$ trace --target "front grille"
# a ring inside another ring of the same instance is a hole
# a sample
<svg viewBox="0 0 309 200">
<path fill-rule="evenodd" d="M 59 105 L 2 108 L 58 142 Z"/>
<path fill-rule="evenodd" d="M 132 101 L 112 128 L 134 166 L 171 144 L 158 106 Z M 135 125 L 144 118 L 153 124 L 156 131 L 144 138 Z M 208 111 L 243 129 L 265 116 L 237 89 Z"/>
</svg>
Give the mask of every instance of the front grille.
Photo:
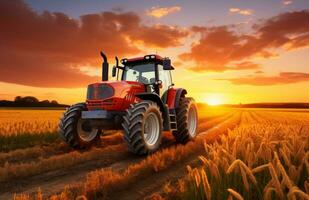
<svg viewBox="0 0 309 200">
<path fill-rule="evenodd" d="M 113 96 L 114 95 L 114 91 L 112 87 L 105 84 L 100 84 L 97 88 L 97 99 L 105 99 Z"/>
<path fill-rule="evenodd" d="M 107 110 L 119 110 L 122 104 L 122 100 L 119 98 L 111 98 L 113 99 L 101 100 L 93 100 L 87 101 L 87 106 L 89 110 L 98 110 L 102 109 Z"/>
<path fill-rule="evenodd" d="M 95 85 L 90 85 L 88 86 L 87 95 L 87 99 L 89 100 L 102 99 L 106 99 L 112 97 L 114 95 L 114 91 L 112 87 L 106 84 L 99 84 L 97 85 L 93 84 Z"/>
</svg>

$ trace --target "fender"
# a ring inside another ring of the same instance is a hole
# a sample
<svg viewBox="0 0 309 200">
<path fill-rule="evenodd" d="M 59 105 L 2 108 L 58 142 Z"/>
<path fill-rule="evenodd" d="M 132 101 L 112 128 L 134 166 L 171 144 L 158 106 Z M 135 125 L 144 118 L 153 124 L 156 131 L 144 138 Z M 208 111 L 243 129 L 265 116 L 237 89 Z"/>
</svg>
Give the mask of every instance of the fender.
<svg viewBox="0 0 309 200">
<path fill-rule="evenodd" d="M 170 126 L 169 113 L 167 107 L 162 101 L 160 97 L 157 94 L 153 93 L 138 93 L 134 95 L 143 100 L 150 100 L 154 102 L 159 106 L 163 116 L 162 115 L 163 121 L 163 129 L 164 131 L 168 131 L 170 130 Z"/>
<path fill-rule="evenodd" d="M 176 88 L 178 89 L 172 88 L 171 87 L 168 91 L 167 98 L 167 100 L 166 100 L 169 107 L 169 109 L 174 109 L 178 107 L 179 105 L 180 98 L 184 97 L 187 93 L 187 91 L 185 89 L 181 88 Z"/>
<path fill-rule="evenodd" d="M 178 88 L 176 92 L 175 103 L 175 108 L 178 108 L 180 100 L 180 98 L 185 97 L 185 96 L 187 93 L 186 89 L 180 88 L 179 89 Z"/>
</svg>

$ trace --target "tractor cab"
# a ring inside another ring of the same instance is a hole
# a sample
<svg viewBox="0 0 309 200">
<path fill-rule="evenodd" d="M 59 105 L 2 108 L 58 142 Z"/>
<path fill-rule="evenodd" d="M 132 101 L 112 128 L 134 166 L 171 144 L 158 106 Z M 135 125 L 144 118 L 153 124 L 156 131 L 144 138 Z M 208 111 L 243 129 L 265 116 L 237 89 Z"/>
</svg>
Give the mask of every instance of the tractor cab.
<svg viewBox="0 0 309 200">
<path fill-rule="evenodd" d="M 124 66 L 119 66 L 117 61 L 115 66 L 113 67 L 113 71 L 112 73 L 113 77 L 117 76 L 117 81 L 119 78 L 119 70 L 123 71 L 122 72 L 120 77 L 122 81 L 138 82 L 144 84 L 147 92 L 151 93 L 155 93 L 161 96 L 173 85 L 172 81 L 171 72 L 174 68 L 171 65 L 171 60 L 168 58 L 163 58 L 158 55 L 145 55 L 147 56 L 128 59 L 122 59 L 121 62 Z M 118 60 L 116 57 L 116 61 Z"/>
</svg>

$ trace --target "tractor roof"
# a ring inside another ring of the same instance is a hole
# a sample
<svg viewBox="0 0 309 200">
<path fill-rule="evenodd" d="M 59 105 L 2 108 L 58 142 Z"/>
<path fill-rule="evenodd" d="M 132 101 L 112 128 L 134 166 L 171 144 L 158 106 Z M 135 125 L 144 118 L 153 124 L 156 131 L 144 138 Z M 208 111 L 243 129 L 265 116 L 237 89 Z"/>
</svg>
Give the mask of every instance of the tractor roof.
<svg viewBox="0 0 309 200">
<path fill-rule="evenodd" d="M 128 58 L 130 59 L 125 58 L 121 60 L 121 63 L 124 64 L 128 64 L 136 62 L 152 61 L 160 62 L 159 63 L 163 62 L 164 58 L 158 55 L 154 54 L 150 55 L 146 55 L 142 57 Z"/>
<path fill-rule="evenodd" d="M 160 56 L 155 54 L 150 54 L 152 55 L 146 55 L 143 57 L 137 57 L 128 59 L 126 58 L 122 59 L 121 62 L 124 65 L 133 65 L 137 63 L 150 62 L 154 62 L 161 65 L 166 66 L 166 62 L 168 66 L 168 68 L 163 68 L 166 70 L 174 70 L 174 68 L 171 64 L 171 62 L 169 58 L 164 58 Z"/>
</svg>

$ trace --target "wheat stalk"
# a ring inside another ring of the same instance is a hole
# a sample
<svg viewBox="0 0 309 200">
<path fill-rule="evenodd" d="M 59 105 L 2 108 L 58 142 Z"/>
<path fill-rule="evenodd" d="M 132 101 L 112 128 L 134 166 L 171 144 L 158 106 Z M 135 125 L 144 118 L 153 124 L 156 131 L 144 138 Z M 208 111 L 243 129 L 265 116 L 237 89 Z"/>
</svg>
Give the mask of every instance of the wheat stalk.
<svg viewBox="0 0 309 200">
<path fill-rule="evenodd" d="M 243 182 L 244 185 L 246 190 L 249 191 L 249 184 L 247 179 L 246 174 L 243 168 L 241 166 L 240 169 Z"/>
<path fill-rule="evenodd" d="M 263 199 L 268 200 L 272 200 L 272 194 L 271 196 L 272 192 L 276 192 L 276 189 L 273 187 L 266 187 L 268 188 L 264 189 L 264 192 Z"/>
<path fill-rule="evenodd" d="M 200 161 L 201 160 L 204 165 L 209 165 L 209 163 L 207 159 L 203 156 L 199 156 Z"/>
<path fill-rule="evenodd" d="M 258 173 L 266 169 L 268 169 L 269 165 L 270 164 L 263 164 L 265 165 L 261 165 L 251 170 L 251 171 L 253 174 Z"/>
<path fill-rule="evenodd" d="M 206 198 L 209 200 L 211 200 L 211 188 L 206 174 L 204 170 L 201 170 L 201 175 L 203 186 L 205 192 L 206 190 Z"/>
<path fill-rule="evenodd" d="M 294 200 L 296 195 L 297 195 L 303 199 L 308 200 L 309 200 L 309 195 L 300 190 L 298 187 L 295 186 L 291 188 L 287 196 L 289 200 L 292 199 L 290 200 Z"/>
<path fill-rule="evenodd" d="M 274 187 L 276 188 L 276 192 L 279 196 L 282 200 L 283 198 L 283 192 L 281 188 L 280 182 L 278 178 L 277 174 L 272 164 L 270 162 L 269 164 L 269 169 L 273 182 Z"/>
<path fill-rule="evenodd" d="M 275 151 L 275 158 L 276 164 L 283 177 L 283 183 L 285 183 L 288 188 L 290 189 L 294 186 L 293 185 L 290 179 L 286 173 L 286 172 L 280 161 L 278 157 L 278 155 Z"/>
<path fill-rule="evenodd" d="M 230 188 L 228 189 L 227 189 L 230 194 L 234 197 L 239 200 L 244 200 L 242 196 L 237 192 L 234 190 Z"/>
</svg>

